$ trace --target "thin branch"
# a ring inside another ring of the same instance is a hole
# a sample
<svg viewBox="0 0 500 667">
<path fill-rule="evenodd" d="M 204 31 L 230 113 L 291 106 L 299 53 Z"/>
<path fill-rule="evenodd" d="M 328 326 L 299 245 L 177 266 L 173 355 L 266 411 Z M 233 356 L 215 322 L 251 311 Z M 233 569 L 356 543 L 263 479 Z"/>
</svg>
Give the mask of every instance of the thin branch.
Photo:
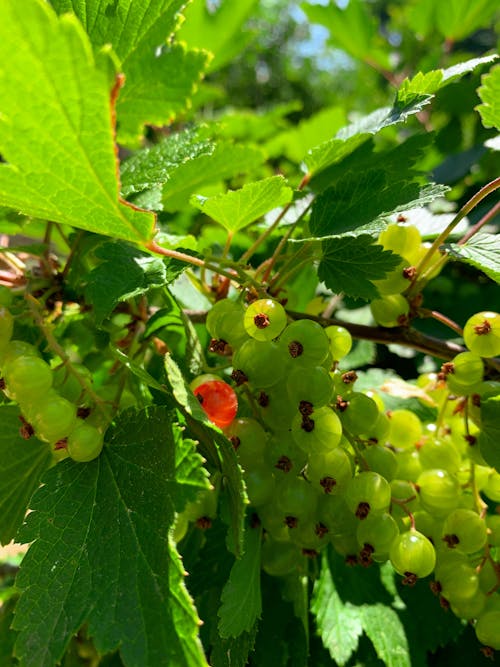
<svg viewBox="0 0 500 667">
<path fill-rule="evenodd" d="M 458 242 L 458 245 L 463 245 L 474 235 L 488 222 L 498 213 L 500 212 L 500 201 L 495 205 L 472 227 L 468 231 Z"/>
<path fill-rule="evenodd" d="M 482 200 L 491 193 L 500 187 L 500 177 L 498 177 L 479 190 L 460 210 L 449 224 L 434 241 L 425 255 L 417 266 L 417 276 L 421 274 L 424 268 L 426 268 L 435 252 L 437 252 L 439 248 L 446 240 L 450 234 L 460 221 Z"/>
</svg>

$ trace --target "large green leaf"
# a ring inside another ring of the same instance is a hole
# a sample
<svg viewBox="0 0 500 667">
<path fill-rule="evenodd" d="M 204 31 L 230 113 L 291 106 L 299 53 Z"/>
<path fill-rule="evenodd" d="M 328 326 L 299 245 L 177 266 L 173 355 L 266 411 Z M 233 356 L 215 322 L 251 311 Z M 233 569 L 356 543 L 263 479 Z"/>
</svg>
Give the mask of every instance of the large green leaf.
<svg viewBox="0 0 500 667">
<path fill-rule="evenodd" d="M 58 18 L 48 4 L 39 0 L 3 0 L 0 4 L 0 62 L 9 64 L 0 68 L 0 151 L 5 162 L 0 165 L 0 202 L 25 214 L 132 241 L 149 240 L 153 234 L 154 216 L 129 206 L 119 198 L 116 157 L 110 106 L 111 85 L 107 67 L 97 64 L 88 38 L 77 19 L 71 14 Z"/>
<path fill-rule="evenodd" d="M 323 256 L 318 269 L 318 275 L 325 285 L 335 293 L 344 293 L 355 298 L 361 298 L 371 300 L 379 295 L 371 280 L 382 279 L 400 263 L 400 257 L 389 251 L 383 249 L 381 245 L 375 244 L 373 237 L 367 234 L 355 237 L 349 236 L 323 241 L 322 246 Z"/>
<path fill-rule="evenodd" d="M 261 563 L 260 559 L 262 532 L 261 527 L 247 528 L 244 535 L 244 552 L 241 558 L 235 561 L 228 580 L 222 592 L 221 599 L 221 606 L 218 613 L 219 617 L 219 631 L 222 638 L 237 637 L 244 632 L 250 632 L 262 611 L 262 606 L 260 580 Z"/>
<path fill-rule="evenodd" d="M 456 244 L 450 244 L 446 246 L 452 257 L 474 266 L 482 271 L 493 280 L 500 284 L 500 235 L 496 235 L 483 233 L 478 233 L 471 238 L 467 243 L 462 245 Z"/>
<path fill-rule="evenodd" d="M 246 184 L 241 189 L 232 191 L 211 197 L 195 196 L 191 198 L 191 203 L 229 231 L 235 232 L 256 221 L 272 209 L 285 205 L 291 201 L 293 194 L 292 189 L 286 185 L 285 177 L 279 176 L 273 176 L 263 180 Z"/>
<path fill-rule="evenodd" d="M 73 11 L 81 21 L 94 47 L 99 48 L 106 44 L 111 44 L 119 59 L 126 78 L 125 85 L 117 103 L 118 128 L 119 140 L 124 143 L 136 144 L 145 123 L 161 125 L 171 122 L 176 114 L 184 110 L 208 62 L 207 53 L 188 49 L 179 44 L 171 44 L 170 39 L 179 22 L 179 11 L 185 6 L 185 0 L 121 0 L 111 3 L 107 0 L 50 0 L 59 13 Z"/>
<path fill-rule="evenodd" d="M 484 127 L 493 127 L 500 131 L 500 65 L 498 65 L 487 74 L 482 77 L 482 86 L 477 90 L 482 102 L 477 108 L 481 116 Z"/>
<path fill-rule="evenodd" d="M 122 415 L 99 458 L 85 465 L 64 460 L 45 475 L 42 486 L 35 495 L 20 537 L 24 542 L 33 542 L 24 560 L 16 583 L 21 592 L 14 623 L 19 633 L 15 653 L 26 667 L 52 667 L 59 661 L 73 634 L 85 623 L 98 651 L 106 653 L 119 649 L 126 667 L 207 666 L 197 635 L 198 619 L 184 585 L 183 567 L 168 534 L 174 520 L 174 500 L 180 488 L 176 472 L 175 437 L 172 427 L 172 413 L 163 408 L 152 408 L 138 412 L 131 410 Z"/>
<path fill-rule="evenodd" d="M 426 205 L 446 192 L 446 187 L 432 184 L 425 187 L 409 173 L 407 178 L 401 178 L 382 168 L 358 172 L 348 172 L 316 199 L 313 205 L 310 222 L 311 235 L 315 237 L 330 237 L 341 236 L 347 233 L 352 235 L 364 232 L 377 233 L 385 227 L 385 222 L 377 219 L 381 216 Z"/>
<path fill-rule="evenodd" d="M 39 485 L 40 477 L 50 464 L 52 457 L 49 446 L 33 438 L 26 440 L 19 435 L 21 423 L 19 419 L 19 410 L 16 406 L 0 405 L 0 456 L 2 463 L 0 470 L 0 542 L 5 545 L 13 539 L 24 518 L 31 495 Z"/>
<path fill-rule="evenodd" d="M 346 664 L 356 649 L 363 630 L 362 619 L 356 606 L 348 602 L 344 604 L 336 589 L 326 554 L 322 558 L 320 575 L 314 585 L 311 606 L 311 610 L 316 622 L 317 630 L 320 635 L 324 645 L 328 650 L 333 660 L 342 667 Z"/>
</svg>

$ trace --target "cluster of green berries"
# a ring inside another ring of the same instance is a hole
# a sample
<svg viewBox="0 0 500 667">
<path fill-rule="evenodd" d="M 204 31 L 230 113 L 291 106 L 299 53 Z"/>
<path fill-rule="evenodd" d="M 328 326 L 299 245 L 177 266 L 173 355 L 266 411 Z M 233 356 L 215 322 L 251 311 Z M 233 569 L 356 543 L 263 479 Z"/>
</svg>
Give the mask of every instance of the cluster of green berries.
<svg viewBox="0 0 500 667">
<path fill-rule="evenodd" d="M 432 589 L 457 616 L 474 622 L 478 639 L 491 649 L 500 649 L 499 623 L 500 619 L 500 516 L 488 512 L 484 499 L 500 504 L 500 474 L 485 463 L 480 450 L 481 399 L 500 392 L 500 383 L 483 381 L 484 365 L 480 355 L 498 354 L 500 315 L 482 312 L 470 319 L 465 328 L 465 340 L 471 351 L 460 354 L 438 374 L 420 376 L 414 389 L 434 401 L 441 416 L 439 424 L 422 422 L 415 413 L 405 409 L 387 411 L 379 393 L 356 391 L 356 373 L 338 371 L 338 362 L 351 350 L 351 334 L 343 327 L 324 327 L 308 319 L 290 321 L 282 305 L 272 298 L 253 301 L 249 306 L 227 299 L 217 302 L 206 319 L 212 351 L 232 358 L 232 377 L 202 376 L 192 386 L 209 418 L 221 427 L 233 445 L 244 473 L 251 509 L 263 526 L 262 567 L 270 575 L 283 576 L 303 567 L 305 558 L 314 557 L 329 543 L 352 564 L 390 561 L 407 585 L 433 574 Z M 216 491 L 206 492 L 180 516 L 179 540 L 191 520 L 206 528 L 216 513 Z"/>
<path fill-rule="evenodd" d="M 0 385 L 6 397 L 19 405 L 23 421 L 21 432 L 26 439 L 33 435 L 50 445 L 57 459 L 67 454 L 76 461 L 86 462 L 96 458 L 103 448 L 103 435 L 101 431 L 79 415 L 77 407 L 78 398 L 82 393 L 82 386 L 75 377 L 76 369 L 72 368 L 70 373 L 64 365 L 54 369 L 41 357 L 37 348 L 30 343 L 12 338 L 14 326 L 14 318 L 6 305 L 1 305 L 0 310 Z M 85 417 L 86 411 L 84 407 L 79 413 Z"/>
</svg>

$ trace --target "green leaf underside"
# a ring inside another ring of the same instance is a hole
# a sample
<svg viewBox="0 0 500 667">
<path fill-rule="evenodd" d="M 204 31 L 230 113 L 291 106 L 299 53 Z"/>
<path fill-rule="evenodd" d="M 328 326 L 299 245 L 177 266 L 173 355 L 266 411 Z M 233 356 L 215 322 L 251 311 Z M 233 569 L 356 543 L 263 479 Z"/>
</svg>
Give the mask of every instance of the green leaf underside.
<svg viewBox="0 0 500 667">
<path fill-rule="evenodd" d="M 344 293 L 350 296 L 370 300 L 378 296 L 378 292 L 371 281 L 384 278 L 390 271 L 397 267 L 400 261 L 400 257 L 389 251 L 385 250 L 379 245 L 374 243 L 374 239 L 368 233 L 355 237 L 347 236 L 322 242 L 323 256 L 318 269 L 318 275 L 325 285 L 335 293 Z"/>
<path fill-rule="evenodd" d="M 19 419 L 19 408 L 12 406 L 0 405 L 0 456 L 2 463 L 0 470 L 0 542 L 5 545 L 13 539 L 24 518 L 32 493 L 38 488 L 40 477 L 50 464 L 52 457 L 49 446 L 35 439 L 25 440 L 19 434 L 21 423 Z"/>
<path fill-rule="evenodd" d="M 191 198 L 191 203 L 200 210 L 231 232 L 235 232 L 256 221 L 268 212 L 290 202 L 293 195 L 292 189 L 286 185 L 285 177 L 279 176 L 273 176 L 263 180 L 246 184 L 241 189 L 232 191 L 209 198 L 197 196 Z"/>
<path fill-rule="evenodd" d="M 75 16 L 66 15 L 58 19 L 49 6 L 39 0 L 3 0 L 0 6 L 0 62 L 9 62 L 9 67 L 0 70 L 0 151 L 6 163 L 0 165 L 0 202 L 25 214 L 55 221 L 102 234 L 133 241 L 145 241 L 152 237 L 155 219 L 152 214 L 133 209 L 119 199 L 116 158 L 110 108 L 110 84 L 107 72 L 97 67 L 88 38 Z"/>
<path fill-rule="evenodd" d="M 247 528 L 244 535 L 244 552 L 241 558 L 234 562 L 228 581 L 223 589 L 221 597 L 221 606 L 218 613 L 219 619 L 219 631 L 222 638 L 237 637 L 244 632 L 250 632 L 262 611 L 262 604 L 260 582 L 260 559 L 262 530 L 258 528 Z"/>
<path fill-rule="evenodd" d="M 195 396 L 188 386 L 178 366 L 168 353 L 164 360 L 167 379 L 174 396 L 186 418 L 191 431 L 200 442 L 200 446 L 209 448 L 210 461 L 213 466 L 220 468 L 225 479 L 230 507 L 230 524 L 234 546 L 235 555 L 239 555 L 243 547 L 243 535 L 245 508 L 247 500 L 241 469 L 238 462 L 234 448 L 227 438 L 209 421 Z"/>
<path fill-rule="evenodd" d="M 377 220 L 380 216 L 425 205 L 443 194 L 447 190 L 442 186 L 433 184 L 423 187 L 416 181 L 396 178 L 391 174 L 380 169 L 373 169 L 359 173 L 349 172 L 332 187 L 316 198 L 311 212 L 310 227 L 312 237 L 335 237 L 345 234 L 373 230 L 376 234 L 385 226 L 383 222 Z"/>
<path fill-rule="evenodd" d="M 150 255 L 122 242 L 110 242 L 103 243 L 97 250 L 95 254 L 98 259 L 103 260 L 89 275 L 87 284 L 85 288 L 85 298 L 88 303 L 93 305 L 95 319 L 98 325 L 110 314 L 118 303 L 147 292 L 151 288 L 163 286 L 171 282 L 186 269 L 186 264 L 174 259 L 167 261 Z"/>
<path fill-rule="evenodd" d="M 454 244 L 447 245 L 446 247 L 452 257 L 474 266 L 482 271 L 490 278 L 500 284 L 500 236 L 483 233 L 478 233 L 470 239 L 467 243 L 462 245 Z"/>
<path fill-rule="evenodd" d="M 478 437 L 478 442 L 482 456 L 489 465 L 494 467 L 500 471 L 500 395 L 481 400 L 481 430 Z"/>
<path fill-rule="evenodd" d="M 25 558 L 16 582 L 21 592 L 14 623 L 19 635 L 16 645 L 16 655 L 26 667 L 52 667 L 60 659 L 71 637 L 85 622 L 98 650 L 105 654 L 119 648 L 126 667 L 207 666 L 197 636 L 198 618 L 184 586 L 182 566 L 174 546 L 169 542 L 168 533 L 174 519 L 173 498 L 178 489 L 171 414 L 164 408 L 152 408 L 140 412 L 130 411 L 123 413 L 100 457 L 86 465 L 65 461 L 45 474 L 43 485 L 33 498 L 32 510 L 20 532 L 21 539 L 26 542 L 34 541 Z"/>
<path fill-rule="evenodd" d="M 477 108 L 481 116 L 483 125 L 488 128 L 493 127 L 500 131 L 500 65 L 497 65 L 487 74 L 482 77 L 482 85 L 478 90 L 479 96 L 483 102 Z"/>
<path fill-rule="evenodd" d="M 311 612 L 315 618 L 317 630 L 325 647 L 329 652 L 332 659 L 341 667 L 345 665 L 357 648 L 359 640 L 363 632 L 362 620 L 357 607 L 349 603 L 343 603 L 336 589 L 326 556 L 323 555 L 320 575 L 314 585 L 311 603 Z"/>
<path fill-rule="evenodd" d="M 387 667 L 411 667 L 408 643 L 404 628 L 396 612 L 388 606 L 380 604 L 364 605 L 361 611 L 363 629 L 373 644 L 378 657 L 382 660 Z"/>
<path fill-rule="evenodd" d="M 388 667 L 411 667 L 408 643 L 404 627 L 398 614 L 390 605 L 391 595 L 383 584 L 379 568 L 375 566 L 368 571 L 346 571 L 340 555 L 330 553 L 330 557 L 325 553 L 322 560 L 320 577 L 317 581 L 313 590 L 312 611 L 316 618 L 316 625 L 324 645 L 329 651 L 333 659 L 341 666 L 346 664 L 358 646 L 359 639 L 364 631 L 373 644 L 377 656 Z"/>
<path fill-rule="evenodd" d="M 118 133 L 120 142 L 135 144 L 142 131 L 142 126 L 146 123 L 161 125 L 171 122 L 176 114 L 185 109 L 208 62 L 208 53 L 200 51 L 188 51 L 180 44 L 167 45 L 168 40 L 177 28 L 178 14 L 185 4 L 185 0 L 119 0 L 113 4 L 106 0 L 50 0 L 59 13 L 73 11 L 82 23 L 96 49 L 111 43 L 120 60 L 121 68 L 125 75 L 126 82 L 117 103 Z M 164 45 L 160 54 L 156 53 L 157 48 Z"/>
</svg>

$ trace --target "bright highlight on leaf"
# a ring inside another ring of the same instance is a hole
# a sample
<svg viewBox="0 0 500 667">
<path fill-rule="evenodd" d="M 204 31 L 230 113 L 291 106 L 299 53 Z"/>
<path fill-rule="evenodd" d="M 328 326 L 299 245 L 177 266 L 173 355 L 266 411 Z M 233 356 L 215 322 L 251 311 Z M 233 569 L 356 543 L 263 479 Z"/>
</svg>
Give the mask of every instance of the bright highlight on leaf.
<svg viewBox="0 0 500 667">
<path fill-rule="evenodd" d="M 0 5 L 0 62 L 10 64 L 0 70 L 0 151 L 6 163 L 0 164 L 0 203 L 30 215 L 102 234 L 133 241 L 145 241 L 151 238 L 155 221 L 153 214 L 137 210 L 120 200 L 111 109 L 111 91 L 113 84 L 108 75 L 112 63 L 103 54 L 97 63 L 87 36 L 76 18 L 68 14 L 58 19 L 49 6 L 40 0 L 4 0 Z"/>
<path fill-rule="evenodd" d="M 240 189 L 207 198 L 200 196 L 191 197 L 191 203 L 230 232 L 235 232 L 258 220 L 266 213 L 275 208 L 285 205 L 291 201 L 293 194 L 292 189 L 285 185 L 285 179 L 280 176 L 274 176 L 263 180 L 246 184 Z"/>
</svg>

